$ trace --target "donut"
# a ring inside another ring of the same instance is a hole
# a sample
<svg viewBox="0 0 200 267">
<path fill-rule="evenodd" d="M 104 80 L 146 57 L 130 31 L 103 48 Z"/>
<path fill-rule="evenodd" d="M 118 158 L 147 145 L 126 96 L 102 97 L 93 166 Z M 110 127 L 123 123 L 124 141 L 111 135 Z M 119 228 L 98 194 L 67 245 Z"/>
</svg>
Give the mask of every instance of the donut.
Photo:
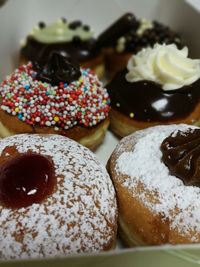
<svg viewBox="0 0 200 267">
<path fill-rule="evenodd" d="M 65 56 L 70 57 L 78 62 L 84 68 L 89 68 L 93 69 L 100 79 L 104 76 L 105 69 L 104 64 L 104 57 L 100 47 L 97 44 L 96 40 L 93 36 L 93 30 L 87 25 L 78 20 L 69 22 L 64 18 L 62 18 L 47 25 L 47 24 L 43 22 L 39 22 L 38 25 L 34 26 L 31 33 L 27 37 L 26 39 L 21 42 L 19 65 L 26 64 L 30 61 L 38 61 L 38 59 L 45 61 L 47 61 L 52 52 L 56 52 Z"/>
<path fill-rule="evenodd" d="M 22 134 L 11 136 L 0 140 L 0 209 L 1 214 L 0 221 L 0 259 L 18 259 L 52 257 L 63 256 L 69 254 L 103 251 L 107 251 L 115 246 L 117 226 L 116 225 L 117 211 L 114 187 L 104 166 L 100 163 L 92 152 L 72 140 L 60 135 L 30 134 Z"/>
<path fill-rule="evenodd" d="M 94 73 L 89 69 L 80 68 L 77 64 L 69 60 L 65 57 L 57 53 L 52 53 L 47 63 L 29 63 L 18 68 L 5 80 L 0 85 L 0 136 L 5 137 L 13 134 L 26 133 L 38 133 L 59 134 L 64 135 L 77 141 L 91 149 L 95 149 L 103 140 L 104 136 L 109 124 L 108 114 L 110 109 L 109 104 L 109 99 L 107 91 Z"/>
<path fill-rule="evenodd" d="M 128 61 L 130 57 L 134 54 L 138 53 L 142 48 L 149 47 L 153 47 L 155 43 L 164 44 L 168 44 L 175 43 L 179 49 L 183 47 L 183 42 L 178 34 L 170 29 L 168 26 L 164 25 L 157 21 L 151 21 L 144 18 L 139 19 L 135 17 L 132 13 L 126 13 L 105 30 L 99 37 L 100 43 L 104 49 L 105 61 L 106 69 L 109 78 L 113 78 L 116 73 L 126 67 Z"/>
<path fill-rule="evenodd" d="M 111 130 L 120 137 L 127 136 L 135 131 L 156 125 L 167 124 L 175 124 L 182 123 L 199 125 L 200 121 L 200 93 L 199 89 L 200 85 L 200 60 L 188 58 L 188 48 L 178 49 L 175 44 L 165 45 L 156 44 L 153 48 L 145 48 L 130 58 L 126 68 L 116 74 L 112 81 L 106 86 L 110 96 L 112 109 L 110 114 L 111 124 Z"/>
<path fill-rule="evenodd" d="M 138 131 L 122 139 L 112 154 L 108 162 L 107 167 L 116 189 L 119 213 L 119 222 L 120 234 L 126 245 L 131 246 L 137 245 L 141 246 L 146 245 L 177 244 L 196 243 L 200 243 L 200 215 L 199 211 L 200 207 L 200 179 L 199 165 L 200 145 L 200 127 L 183 124 L 165 125 L 152 127 Z"/>
<path fill-rule="evenodd" d="M 128 56 L 126 55 L 118 57 L 119 53 L 116 53 L 113 47 L 117 41 L 124 33 L 129 31 L 135 29 L 136 25 L 137 25 L 137 21 L 135 17 L 131 12 L 125 14 L 119 18 L 98 36 L 97 41 L 99 47 L 102 47 L 104 57 L 106 72 L 107 79 L 109 79 L 113 77 L 116 72 L 125 66 L 130 56 L 128 53 Z"/>
</svg>

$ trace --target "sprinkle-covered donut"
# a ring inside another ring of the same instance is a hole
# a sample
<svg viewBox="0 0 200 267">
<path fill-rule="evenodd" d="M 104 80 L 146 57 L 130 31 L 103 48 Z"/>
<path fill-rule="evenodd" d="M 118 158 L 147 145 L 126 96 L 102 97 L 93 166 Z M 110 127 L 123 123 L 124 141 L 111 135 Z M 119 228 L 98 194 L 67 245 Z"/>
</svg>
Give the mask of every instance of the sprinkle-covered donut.
<svg viewBox="0 0 200 267">
<path fill-rule="evenodd" d="M 5 80 L 0 84 L 0 120 L 1 124 L 0 135 L 4 137 L 12 134 L 21 133 L 58 133 L 72 138 L 89 147 L 98 145 L 102 140 L 108 126 L 109 98 L 106 90 L 93 72 L 88 69 L 81 69 L 74 63 L 69 62 L 67 58 L 54 53 L 46 65 L 34 65 L 31 63 L 22 66 L 17 69 Z M 85 142 L 84 137 L 91 140 Z M 94 139 L 99 136 L 97 140 Z"/>
<path fill-rule="evenodd" d="M 182 124 L 179 125 L 157 126 L 138 131 L 131 135 L 122 139 L 113 153 L 108 163 L 108 168 L 116 189 L 119 208 L 119 218 L 120 230 L 122 237 L 129 246 L 138 245 L 180 244 L 187 243 L 200 243 L 200 190 L 199 186 L 200 182 L 199 160 L 200 152 L 200 128 L 193 126 Z"/>
<path fill-rule="evenodd" d="M 74 253 L 78 253 L 108 250 L 112 248 L 115 244 L 116 232 L 116 218 L 117 212 L 114 188 L 106 170 L 96 158 L 88 149 L 65 137 L 58 135 L 37 135 L 21 134 L 0 140 L 0 210 L 1 214 L 0 221 L 0 258 L 4 259 L 25 258 L 37 258 L 51 256 L 59 256 Z"/>
</svg>

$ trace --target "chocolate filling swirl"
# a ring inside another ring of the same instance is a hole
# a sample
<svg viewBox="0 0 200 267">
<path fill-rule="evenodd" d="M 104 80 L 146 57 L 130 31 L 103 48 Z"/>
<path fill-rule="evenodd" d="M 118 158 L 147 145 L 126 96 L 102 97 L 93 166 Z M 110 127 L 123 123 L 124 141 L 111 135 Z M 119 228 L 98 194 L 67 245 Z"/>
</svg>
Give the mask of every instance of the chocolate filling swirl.
<svg viewBox="0 0 200 267">
<path fill-rule="evenodd" d="M 167 166 L 171 175 L 175 175 L 183 181 L 185 185 L 189 185 L 196 186 L 200 187 L 200 129 L 189 129 L 186 132 L 180 131 L 173 133 L 163 141 L 161 145 L 162 157 L 163 161 Z"/>
</svg>

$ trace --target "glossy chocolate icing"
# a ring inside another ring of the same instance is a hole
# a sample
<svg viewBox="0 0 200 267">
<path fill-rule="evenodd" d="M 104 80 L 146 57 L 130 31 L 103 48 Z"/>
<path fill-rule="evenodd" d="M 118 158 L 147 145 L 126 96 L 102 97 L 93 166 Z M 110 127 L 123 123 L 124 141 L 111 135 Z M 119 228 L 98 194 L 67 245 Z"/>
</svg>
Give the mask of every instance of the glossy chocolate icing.
<svg viewBox="0 0 200 267">
<path fill-rule="evenodd" d="M 56 184 L 56 180 L 54 166 L 53 162 L 48 158 L 39 154 L 33 153 L 17 154 L 1 163 L 0 170 L 0 203 L 5 206 L 9 208 L 20 208 L 28 206 L 34 203 L 39 203 L 52 193 Z"/>
<path fill-rule="evenodd" d="M 200 79 L 192 84 L 176 90 L 170 91 L 163 91 L 161 85 L 150 81 L 127 82 L 125 78 L 127 71 L 125 68 L 124 70 L 116 74 L 114 78 L 107 86 L 108 91 L 110 95 L 111 101 L 111 106 L 120 112 L 138 121 L 153 122 L 157 121 L 166 122 L 170 120 L 181 119 L 189 115 L 194 109 L 199 101 L 200 95 Z"/>
<path fill-rule="evenodd" d="M 163 162 L 168 166 L 170 174 L 178 177 L 183 181 L 185 185 L 191 185 L 200 187 L 200 129 L 188 129 L 187 132 L 178 131 L 177 133 L 173 133 L 163 141 L 161 145 L 162 157 Z"/>
<path fill-rule="evenodd" d="M 70 83 L 74 81 L 78 80 L 81 75 L 81 73 L 79 65 L 74 62 L 71 61 L 67 58 L 57 53 L 52 53 L 47 61 L 44 65 L 43 62 L 35 62 L 33 65 L 33 69 L 37 71 L 36 79 L 41 81 L 50 83 L 52 85 L 57 85 L 61 82 L 66 83 Z"/>
<path fill-rule="evenodd" d="M 37 60 L 42 58 L 45 63 L 47 61 L 49 56 L 52 52 L 56 52 L 63 55 L 67 57 L 70 57 L 77 61 L 81 63 L 91 59 L 95 57 L 100 53 L 100 49 L 97 45 L 96 40 L 92 38 L 86 41 L 82 41 L 78 36 L 71 42 L 55 43 L 52 44 L 42 43 L 36 40 L 32 36 L 28 36 L 27 38 L 27 42 L 25 46 L 21 48 L 21 55 L 25 57 L 27 59 L 31 61 L 37 61 Z"/>
<path fill-rule="evenodd" d="M 136 29 L 138 23 L 136 20 L 135 16 L 131 13 L 126 13 L 115 22 L 102 33 L 99 36 L 97 41 L 100 46 L 108 46 L 112 44 L 121 36 L 127 32 L 132 29 Z"/>
</svg>

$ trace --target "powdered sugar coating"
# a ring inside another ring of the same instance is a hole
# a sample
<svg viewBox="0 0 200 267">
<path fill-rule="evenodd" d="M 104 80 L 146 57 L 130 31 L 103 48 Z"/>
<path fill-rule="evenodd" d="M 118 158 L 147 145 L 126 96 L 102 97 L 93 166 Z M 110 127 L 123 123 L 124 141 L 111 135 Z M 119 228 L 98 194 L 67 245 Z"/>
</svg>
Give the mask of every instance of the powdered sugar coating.
<svg viewBox="0 0 200 267">
<path fill-rule="evenodd" d="M 126 179 L 122 179 L 119 175 L 117 177 L 123 185 L 131 191 L 133 195 L 137 197 L 155 214 L 162 214 L 163 219 L 169 219 L 169 227 L 176 230 L 181 234 L 190 236 L 192 242 L 199 241 L 200 223 L 200 188 L 192 186 L 185 186 L 182 181 L 178 178 L 169 174 L 169 171 L 167 167 L 162 161 L 162 153 L 160 149 L 160 146 L 163 140 L 173 132 L 175 134 L 177 130 L 186 131 L 190 128 L 196 129 L 197 127 L 181 124 L 182 125 L 158 126 L 139 131 L 130 136 L 123 139 L 115 150 L 117 157 L 115 168 L 118 174 L 123 174 L 126 175 Z M 148 190 L 155 193 L 156 199 L 156 203 L 151 203 L 145 191 Z M 144 185 L 144 192 L 139 192 L 135 189 L 139 182 Z M 127 150 L 127 143 L 131 148 Z"/>
<path fill-rule="evenodd" d="M 105 168 L 88 149 L 67 138 L 57 135 L 32 135 L 24 134 L 5 138 L 0 141 L 0 151 L 1 155 L 5 147 L 14 145 L 21 154 L 28 150 L 51 157 L 54 163 L 57 180 L 57 190 L 43 202 L 39 204 L 34 204 L 30 206 L 16 210 L 8 209 L 0 206 L 0 257 L 5 259 L 14 258 L 29 258 L 64 255 L 69 253 L 88 252 L 102 250 L 112 245 L 116 232 L 116 204 L 114 188 Z"/>
</svg>

